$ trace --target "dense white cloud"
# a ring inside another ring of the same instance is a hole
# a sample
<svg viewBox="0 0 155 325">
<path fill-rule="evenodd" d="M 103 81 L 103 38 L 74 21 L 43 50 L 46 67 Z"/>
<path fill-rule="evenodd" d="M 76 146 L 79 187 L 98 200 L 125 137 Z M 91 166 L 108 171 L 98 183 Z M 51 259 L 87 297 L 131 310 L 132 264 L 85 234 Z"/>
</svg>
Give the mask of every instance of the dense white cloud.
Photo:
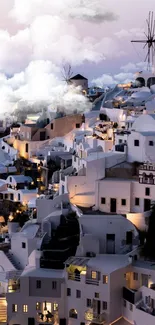
<svg viewBox="0 0 155 325">
<path fill-rule="evenodd" d="M 128 51 L 124 45 L 124 37 L 129 38 L 133 33 L 135 37 L 140 37 L 142 30 L 133 28 L 128 31 L 113 32 L 110 34 L 107 26 L 112 27 L 109 22 L 117 20 L 118 11 L 114 7 L 115 1 L 103 0 L 1 0 L 6 3 L 2 7 L 1 15 L 5 16 L 0 21 L 0 90 L 1 106 L 0 111 L 12 110 L 12 105 L 17 101 L 23 100 L 28 101 L 41 101 L 46 99 L 53 105 L 59 104 L 68 106 L 72 109 L 78 107 L 78 109 L 88 107 L 87 101 L 73 88 L 68 89 L 62 81 L 61 72 L 61 67 L 64 61 L 71 63 L 73 68 L 82 64 L 89 62 L 96 64 L 100 64 L 107 59 L 109 60 L 113 59 L 117 60 L 124 55 L 128 55 Z M 132 74 L 127 73 L 130 71 L 129 66 L 122 68 L 123 73 L 113 76 L 109 74 L 105 74 L 94 81 L 101 85 L 112 85 L 130 79 Z M 13 75 L 10 79 L 6 79 L 5 75 Z M 134 67 L 130 65 L 132 71 L 135 71 Z M 138 69 L 142 69 L 138 65 Z"/>
<path fill-rule="evenodd" d="M 106 21 L 110 21 L 116 19 L 115 14 L 107 9 L 100 0 L 58 0 L 56 1 L 46 0 L 46 4 L 44 0 L 15 0 L 13 9 L 11 10 L 10 15 L 16 18 L 19 22 L 24 23 L 29 23 L 33 21 L 35 17 L 42 15 L 51 14 L 49 15 L 70 18 L 74 18 L 92 22 L 96 22 L 98 23 Z"/>
<path fill-rule="evenodd" d="M 0 74 L 0 94 L 1 102 L 0 115 L 7 111 L 12 113 L 15 103 L 22 101 L 20 100 L 30 103 L 41 102 L 45 102 L 52 105 L 54 110 L 58 105 L 67 109 L 67 110 L 74 111 L 74 110 L 81 111 L 88 109 L 90 109 L 91 105 L 86 98 L 80 93 L 80 89 L 72 86 L 68 86 L 64 84 L 60 77 L 61 73 L 59 68 L 55 66 L 49 61 L 32 61 L 29 65 L 23 72 L 16 74 L 11 78 L 7 79 L 4 74 Z"/>
<path fill-rule="evenodd" d="M 134 74 L 132 73 L 127 73 L 123 72 L 125 73 L 121 73 L 113 75 L 113 76 L 108 74 L 104 74 L 100 77 L 92 80 L 92 84 L 94 84 L 100 87 L 107 86 L 113 86 L 120 83 L 126 83 L 130 82 L 134 80 Z"/>
<path fill-rule="evenodd" d="M 134 72 L 141 70 L 146 70 L 147 68 L 147 63 L 145 62 L 140 62 L 135 64 L 130 62 L 129 63 L 121 67 L 121 70 L 125 71 L 123 72 L 136 71 Z"/>
<path fill-rule="evenodd" d="M 144 33 L 144 30 L 143 30 L 139 28 L 133 28 L 128 30 L 124 29 L 120 30 L 120 31 L 115 33 L 116 37 L 120 38 L 118 39 L 129 38 L 131 41 L 132 39 L 133 36 L 135 40 L 137 38 L 140 39 L 144 39 L 145 41 L 146 37 Z"/>
</svg>

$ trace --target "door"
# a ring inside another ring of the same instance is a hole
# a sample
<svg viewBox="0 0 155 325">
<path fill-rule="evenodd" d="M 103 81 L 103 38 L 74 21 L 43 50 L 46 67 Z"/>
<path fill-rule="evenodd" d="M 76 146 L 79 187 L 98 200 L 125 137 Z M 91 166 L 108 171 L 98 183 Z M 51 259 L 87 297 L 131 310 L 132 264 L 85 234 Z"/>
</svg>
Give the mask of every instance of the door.
<svg viewBox="0 0 155 325">
<path fill-rule="evenodd" d="M 110 212 L 112 213 L 116 213 L 116 199 L 115 198 L 111 198 L 110 203 Z"/>
<path fill-rule="evenodd" d="M 144 211 L 149 211 L 151 207 L 151 203 L 150 199 L 144 199 Z"/>
<path fill-rule="evenodd" d="M 126 231 L 126 245 L 128 245 L 132 244 L 133 235 L 132 231 L 128 231 L 127 233 Z"/>
<path fill-rule="evenodd" d="M 97 314 L 100 315 L 101 311 L 101 302 L 99 301 L 97 301 Z"/>
<path fill-rule="evenodd" d="M 144 274 L 141 274 L 141 286 L 145 286 L 148 287 L 148 275 Z"/>
<path fill-rule="evenodd" d="M 109 254 L 115 254 L 115 234 L 107 234 L 106 237 L 106 253 Z"/>
<path fill-rule="evenodd" d="M 41 131 L 43 132 L 40 132 L 40 141 L 44 141 L 46 136 L 46 132 L 45 131 Z"/>
</svg>

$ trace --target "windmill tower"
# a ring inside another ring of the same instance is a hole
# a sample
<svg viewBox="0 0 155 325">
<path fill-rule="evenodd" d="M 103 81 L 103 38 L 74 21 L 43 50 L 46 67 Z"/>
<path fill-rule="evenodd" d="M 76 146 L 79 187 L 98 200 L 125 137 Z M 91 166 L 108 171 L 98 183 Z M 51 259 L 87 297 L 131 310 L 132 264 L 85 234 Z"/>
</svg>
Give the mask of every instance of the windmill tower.
<svg viewBox="0 0 155 325">
<path fill-rule="evenodd" d="M 153 12 L 149 12 L 149 15 L 147 19 L 146 20 L 147 26 L 147 30 L 146 34 L 144 31 L 145 39 L 141 40 L 133 40 L 130 42 L 135 43 L 140 43 L 144 44 L 143 49 L 147 48 L 147 53 L 144 62 L 147 62 L 147 69 L 148 71 L 152 71 L 152 67 L 154 71 L 154 69 L 155 47 L 155 23 L 154 14 Z"/>
<path fill-rule="evenodd" d="M 63 81 L 65 81 L 67 84 L 68 86 L 70 83 L 70 79 L 73 75 L 73 73 L 72 68 L 70 64 L 64 64 L 62 69 L 62 73 Z"/>
</svg>

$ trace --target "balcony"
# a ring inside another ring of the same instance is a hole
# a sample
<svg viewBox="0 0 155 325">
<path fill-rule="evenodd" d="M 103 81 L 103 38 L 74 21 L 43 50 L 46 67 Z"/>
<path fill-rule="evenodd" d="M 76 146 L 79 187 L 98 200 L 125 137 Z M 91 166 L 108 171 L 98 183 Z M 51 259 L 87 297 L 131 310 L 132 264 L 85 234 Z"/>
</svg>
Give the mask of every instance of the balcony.
<svg viewBox="0 0 155 325">
<path fill-rule="evenodd" d="M 85 280 L 86 284 L 99 286 L 99 280 L 90 278 L 86 278 L 86 282 Z"/>
<path fill-rule="evenodd" d="M 80 282 L 81 280 L 80 274 L 70 273 L 68 273 L 68 279 L 71 280 Z"/>
<path fill-rule="evenodd" d="M 48 318 L 41 313 L 38 313 L 37 318 L 36 316 L 36 321 L 40 324 L 54 324 L 55 322 L 54 321 L 54 317 Z"/>
<path fill-rule="evenodd" d="M 94 315 L 94 317 L 92 321 L 92 323 L 99 325 L 107 323 L 106 322 L 106 314 L 104 313 L 99 315 Z"/>
<path fill-rule="evenodd" d="M 123 287 L 123 299 L 131 303 L 131 304 L 135 304 L 136 303 L 140 300 L 142 295 L 141 292 L 135 290 L 129 289 L 125 287 Z"/>
<path fill-rule="evenodd" d="M 8 293 L 20 292 L 20 284 L 11 284 L 13 285 L 8 285 Z"/>
</svg>

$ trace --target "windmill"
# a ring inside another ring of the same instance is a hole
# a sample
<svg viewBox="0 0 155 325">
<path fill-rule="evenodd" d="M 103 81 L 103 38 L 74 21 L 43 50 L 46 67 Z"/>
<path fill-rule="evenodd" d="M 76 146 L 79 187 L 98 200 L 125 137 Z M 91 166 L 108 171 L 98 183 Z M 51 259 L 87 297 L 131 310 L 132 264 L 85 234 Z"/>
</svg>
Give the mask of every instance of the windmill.
<svg viewBox="0 0 155 325">
<path fill-rule="evenodd" d="M 70 64 L 64 64 L 62 68 L 62 72 L 60 73 L 62 73 L 63 81 L 64 81 L 68 84 L 70 84 L 70 78 L 72 77 L 73 73 L 72 68 Z"/>
<path fill-rule="evenodd" d="M 130 42 L 135 43 L 142 43 L 144 44 L 143 48 L 144 50 L 147 46 L 147 54 L 145 58 L 144 62 L 147 62 L 147 69 L 149 70 L 153 67 L 154 63 L 155 49 L 155 23 L 154 14 L 153 12 L 149 12 L 149 15 L 147 21 L 146 19 L 147 27 L 147 33 L 144 32 L 146 39 L 142 40 L 133 40 Z"/>
</svg>

